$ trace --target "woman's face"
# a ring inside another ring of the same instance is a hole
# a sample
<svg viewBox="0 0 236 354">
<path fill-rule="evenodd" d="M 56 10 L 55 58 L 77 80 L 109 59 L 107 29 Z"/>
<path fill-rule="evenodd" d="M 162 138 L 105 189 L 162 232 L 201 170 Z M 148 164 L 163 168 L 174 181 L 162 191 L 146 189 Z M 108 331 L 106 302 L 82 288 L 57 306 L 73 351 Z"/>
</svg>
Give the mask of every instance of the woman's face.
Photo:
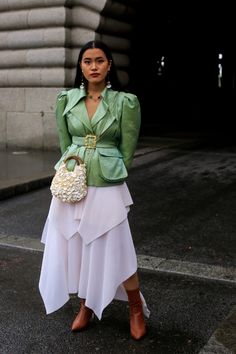
<svg viewBox="0 0 236 354">
<path fill-rule="evenodd" d="M 88 49 L 84 52 L 80 65 L 84 76 L 90 84 L 99 84 L 104 83 L 105 85 L 105 81 L 108 71 L 110 70 L 111 62 L 109 62 L 104 52 L 100 49 L 96 48 L 91 48 L 93 49 Z"/>
</svg>

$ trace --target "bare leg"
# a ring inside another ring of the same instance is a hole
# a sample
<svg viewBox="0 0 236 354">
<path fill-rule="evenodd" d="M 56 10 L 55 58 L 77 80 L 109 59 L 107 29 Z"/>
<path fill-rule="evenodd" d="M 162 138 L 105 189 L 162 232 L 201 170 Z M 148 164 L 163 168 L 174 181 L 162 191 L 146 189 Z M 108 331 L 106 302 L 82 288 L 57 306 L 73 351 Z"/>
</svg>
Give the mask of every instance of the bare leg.
<svg viewBox="0 0 236 354">
<path fill-rule="evenodd" d="M 137 272 L 134 273 L 134 274 L 125 281 L 124 280 L 123 284 L 126 290 L 133 290 L 139 288 L 139 280 Z"/>
</svg>

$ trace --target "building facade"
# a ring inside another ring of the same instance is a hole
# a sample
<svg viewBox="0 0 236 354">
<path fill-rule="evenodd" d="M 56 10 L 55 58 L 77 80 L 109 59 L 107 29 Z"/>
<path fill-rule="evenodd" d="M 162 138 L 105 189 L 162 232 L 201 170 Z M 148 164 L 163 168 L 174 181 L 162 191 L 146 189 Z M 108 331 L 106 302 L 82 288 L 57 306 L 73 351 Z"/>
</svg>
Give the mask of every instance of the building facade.
<svg viewBox="0 0 236 354">
<path fill-rule="evenodd" d="M 140 0 L 0 0 L 0 149 L 30 148 L 47 150 L 58 149 L 58 140 L 55 119 L 55 102 L 58 91 L 73 86 L 78 55 L 81 46 L 89 40 L 100 39 L 107 43 L 112 50 L 121 83 L 139 97 L 142 109 L 142 117 L 141 134 L 158 136 L 159 134 L 186 131 L 205 131 L 231 132 L 236 110 L 236 91 L 235 87 L 236 69 L 235 40 L 236 26 L 233 9 L 227 4 L 216 2 L 212 5 L 200 1 L 191 3 L 186 9 L 186 4 L 169 1 L 157 3 L 157 9 L 152 8 L 154 3 L 146 4 Z"/>
<path fill-rule="evenodd" d="M 99 39 L 105 41 L 112 50 L 119 77 L 124 86 L 129 82 L 129 66 L 130 34 L 133 28 L 132 23 L 135 13 L 135 7 L 136 1 L 88 0 L 1 0 L 0 5 L 0 149 L 26 148 L 35 149 L 58 149 L 58 141 L 55 120 L 55 102 L 57 93 L 62 89 L 72 87 L 80 48 L 89 40 Z"/>
</svg>

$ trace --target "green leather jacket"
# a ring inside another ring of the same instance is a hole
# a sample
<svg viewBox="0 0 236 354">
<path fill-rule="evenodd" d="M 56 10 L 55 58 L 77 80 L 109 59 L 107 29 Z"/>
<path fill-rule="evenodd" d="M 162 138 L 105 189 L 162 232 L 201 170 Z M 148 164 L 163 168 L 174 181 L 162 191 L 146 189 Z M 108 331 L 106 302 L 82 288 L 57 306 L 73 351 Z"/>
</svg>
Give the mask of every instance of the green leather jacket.
<svg viewBox="0 0 236 354">
<path fill-rule="evenodd" d="M 139 101 L 135 95 L 128 93 L 115 91 L 105 88 L 101 94 L 102 98 L 92 119 L 89 119 L 84 99 L 86 95 L 85 91 L 80 89 L 75 88 L 67 91 L 60 92 L 57 97 L 56 108 L 56 119 L 62 156 L 55 166 L 57 170 L 62 161 L 70 155 L 78 155 L 83 159 L 87 167 L 87 181 L 89 186 L 108 186 L 123 183 L 128 174 L 127 170 L 130 168 L 136 147 L 140 129 L 141 118 Z M 70 160 L 67 164 L 68 170 L 73 170 L 75 164 L 75 160 Z"/>
</svg>

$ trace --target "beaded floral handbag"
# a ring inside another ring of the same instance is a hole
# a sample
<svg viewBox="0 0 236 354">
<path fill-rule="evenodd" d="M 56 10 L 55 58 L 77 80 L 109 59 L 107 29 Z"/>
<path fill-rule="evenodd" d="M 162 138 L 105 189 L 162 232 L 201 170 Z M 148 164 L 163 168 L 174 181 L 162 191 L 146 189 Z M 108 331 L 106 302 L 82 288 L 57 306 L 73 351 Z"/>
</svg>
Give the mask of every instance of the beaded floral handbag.
<svg viewBox="0 0 236 354">
<path fill-rule="evenodd" d="M 50 188 L 52 195 L 64 202 L 73 203 L 79 202 L 82 199 L 87 195 L 87 183 L 86 170 L 86 166 L 82 159 L 78 156 L 72 155 L 63 161 L 54 176 L 52 180 Z M 73 171 L 68 171 L 66 165 L 67 161 L 73 159 L 77 162 Z"/>
</svg>

